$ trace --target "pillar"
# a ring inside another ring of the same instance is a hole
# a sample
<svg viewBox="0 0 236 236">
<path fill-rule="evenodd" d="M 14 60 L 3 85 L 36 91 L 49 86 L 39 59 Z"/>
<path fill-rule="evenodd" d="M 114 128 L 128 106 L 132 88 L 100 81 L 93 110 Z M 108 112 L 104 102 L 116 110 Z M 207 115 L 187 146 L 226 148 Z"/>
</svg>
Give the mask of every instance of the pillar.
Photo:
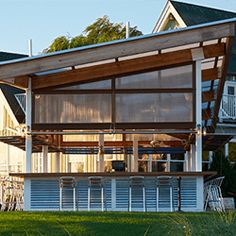
<svg viewBox="0 0 236 236">
<path fill-rule="evenodd" d="M 189 171 L 189 152 L 187 151 L 184 156 L 184 167 L 183 168 L 185 172 L 188 171 Z"/>
<path fill-rule="evenodd" d="M 196 77 L 195 75 L 196 81 L 196 123 L 197 127 L 196 128 L 197 132 L 195 138 L 195 146 L 196 150 L 195 157 L 195 165 L 196 171 L 202 171 L 202 77 L 201 64 L 201 60 L 196 60 L 195 65 L 196 71 Z"/>
<path fill-rule="evenodd" d="M 48 171 L 48 146 L 47 145 L 43 145 L 42 148 L 43 163 L 43 173 L 47 173 Z"/>
<path fill-rule="evenodd" d="M 32 84 L 31 77 L 29 77 L 28 80 L 28 87 L 26 90 L 26 128 L 25 133 L 26 131 L 25 141 L 26 159 L 25 171 L 26 173 L 30 173 L 31 171 L 31 167 L 32 149 L 32 137 L 31 133 L 32 123 Z"/>
<path fill-rule="evenodd" d="M 99 134 L 99 145 L 98 160 L 98 172 L 104 172 L 104 134 Z"/>
<path fill-rule="evenodd" d="M 60 171 L 60 152 L 56 152 L 55 155 L 55 167 L 54 171 L 57 173 L 61 172 Z"/>
<path fill-rule="evenodd" d="M 138 172 L 138 140 L 136 136 L 134 134 L 133 143 L 133 155 L 131 163 L 131 171 L 134 172 Z"/>
<path fill-rule="evenodd" d="M 204 58 L 204 54 L 202 46 L 191 50 L 192 58 L 194 62 L 195 60 L 195 79 L 196 95 L 195 99 L 196 109 L 195 111 L 196 115 L 195 120 L 196 118 L 196 126 L 195 128 L 197 132 L 195 136 L 195 171 L 202 171 L 202 73 L 201 62 Z"/>
<path fill-rule="evenodd" d="M 225 147 L 225 158 L 228 159 L 229 155 L 229 143 L 226 143 L 224 147 Z"/>
</svg>

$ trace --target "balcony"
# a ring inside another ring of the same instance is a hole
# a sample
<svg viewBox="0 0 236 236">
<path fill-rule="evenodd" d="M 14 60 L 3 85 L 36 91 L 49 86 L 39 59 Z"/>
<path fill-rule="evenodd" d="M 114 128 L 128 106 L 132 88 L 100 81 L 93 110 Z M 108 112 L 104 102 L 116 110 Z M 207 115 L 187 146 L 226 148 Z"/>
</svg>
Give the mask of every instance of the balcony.
<svg viewBox="0 0 236 236">
<path fill-rule="evenodd" d="M 236 121 L 236 95 L 223 95 L 222 98 L 221 106 L 219 116 L 220 122 L 228 122 L 232 121 L 234 124 Z"/>
</svg>

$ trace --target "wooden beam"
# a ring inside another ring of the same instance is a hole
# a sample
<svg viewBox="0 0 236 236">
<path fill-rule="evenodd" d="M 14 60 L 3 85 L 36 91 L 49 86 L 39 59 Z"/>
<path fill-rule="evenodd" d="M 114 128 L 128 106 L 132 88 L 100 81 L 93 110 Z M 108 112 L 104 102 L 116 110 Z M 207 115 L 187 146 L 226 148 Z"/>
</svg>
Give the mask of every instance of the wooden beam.
<svg viewBox="0 0 236 236">
<path fill-rule="evenodd" d="M 203 109 L 202 112 L 202 120 L 207 120 L 211 118 L 211 110 L 209 109 Z"/>
<path fill-rule="evenodd" d="M 203 92 L 202 95 L 202 103 L 209 102 L 214 100 L 214 91 L 205 91 L 207 92 Z"/>
<path fill-rule="evenodd" d="M 214 131 L 216 127 L 216 125 L 218 121 L 218 117 L 220 106 L 221 101 L 224 87 L 225 81 L 227 74 L 228 67 L 230 59 L 231 53 L 233 46 L 234 42 L 234 38 L 232 37 L 231 37 L 227 39 L 226 46 L 226 55 L 223 60 L 222 67 L 222 73 L 219 85 L 218 86 L 217 96 L 216 99 L 214 113 L 212 125 L 212 130 Z"/>
<path fill-rule="evenodd" d="M 71 142 L 64 142 L 61 144 L 61 148 L 78 147 L 98 147 L 98 142 L 90 141 L 75 141 Z M 104 143 L 104 147 L 131 147 L 133 146 L 133 142 L 131 141 L 105 141 Z M 166 145 L 178 147 L 182 147 L 183 145 L 184 144 L 180 141 L 160 141 L 160 145 Z M 145 145 L 150 145 L 151 147 L 151 140 L 149 141 L 139 141 L 138 143 L 140 146 Z"/>
<path fill-rule="evenodd" d="M 230 22 L 224 22 L 199 26 L 194 26 L 185 28 L 170 32 L 170 31 L 123 40 L 78 48 L 44 55 L 42 55 L 30 58 L 22 59 L 12 62 L 6 62 L 0 65 L 0 80 L 4 80 L 13 77 L 25 75 L 52 70 L 95 62 L 112 59 L 144 53 L 162 50 L 195 43 L 233 36 L 234 34 L 234 21 Z"/>
<path fill-rule="evenodd" d="M 94 80 L 105 79 L 113 77 L 121 76 L 148 71 L 162 69 L 185 64 L 192 62 L 192 55 L 190 49 L 183 50 L 150 56 L 122 61 L 115 62 L 83 68 L 63 72 L 40 76 L 34 76 L 32 80 L 32 89 L 34 90 L 53 87 L 57 86 L 62 86 Z M 213 45 L 208 45 L 203 47 L 204 54 L 206 59 L 219 56 L 223 56 L 225 53 L 225 43 Z M 25 86 L 24 83 L 25 79 L 20 78 L 15 80 L 15 83 L 19 86 Z M 207 78 L 214 75 L 214 71 L 207 71 L 209 72 L 204 72 Z"/>
<path fill-rule="evenodd" d="M 207 69 L 202 71 L 202 82 L 215 80 L 218 79 L 218 68 L 210 68 L 212 69 Z"/>
</svg>

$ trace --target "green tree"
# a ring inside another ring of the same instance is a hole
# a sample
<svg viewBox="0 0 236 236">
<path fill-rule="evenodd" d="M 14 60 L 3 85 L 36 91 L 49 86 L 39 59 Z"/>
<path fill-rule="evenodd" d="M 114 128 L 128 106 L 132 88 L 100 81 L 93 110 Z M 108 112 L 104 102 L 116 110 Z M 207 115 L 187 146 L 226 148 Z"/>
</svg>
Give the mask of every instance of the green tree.
<svg viewBox="0 0 236 236">
<path fill-rule="evenodd" d="M 57 37 L 49 47 L 50 48 L 46 49 L 46 52 L 52 52 L 57 51 L 64 50 L 68 48 L 69 48 L 70 42 L 70 41 L 67 37 L 63 36 L 59 36 L 61 37 Z"/>
<path fill-rule="evenodd" d="M 122 23 L 114 23 L 110 22 L 110 20 L 108 16 L 104 16 L 100 18 L 99 18 L 92 24 L 87 27 L 86 28 L 83 32 L 83 33 L 77 36 L 70 39 L 70 38 L 65 36 L 61 36 L 55 39 L 53 42 L 44 52 L 51 52 L 72 48 L 89 45 L 94 44 L 116 40 L 120 39 L 125 38 L 126 32 L 126 28 L 124 24 Z M 142 32 L 138 30 L 136 26 L 134 27 L 130 27 L 130 37 L 133 37 L 142 35 Z"/>
</svg>

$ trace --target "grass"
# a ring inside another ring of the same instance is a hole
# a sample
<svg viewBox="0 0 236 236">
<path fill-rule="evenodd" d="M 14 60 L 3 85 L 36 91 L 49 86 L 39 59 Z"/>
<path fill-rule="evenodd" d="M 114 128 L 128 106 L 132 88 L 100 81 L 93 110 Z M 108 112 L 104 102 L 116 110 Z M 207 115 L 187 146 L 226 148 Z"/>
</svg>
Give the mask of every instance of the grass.
<svg viewBox="0 0 236 236">
<path fill-rule="evenodd" d="M 236 235 L 236 212 L 220 213 L 137 213 L 91 212 L 0 212 L 0 235 L 8 236 L 9 235 L 48 235 L 52 236 L 73 235 L 78 235 L 117 236 L 115 235 L 123 236 L 137 236 L 142 235 L 146 236 L 171 235 L 180 236 L 184 235 L 186 236 L 195 235 L 200 236 L 223 235 L 232 236 Z"/>
</svg>

